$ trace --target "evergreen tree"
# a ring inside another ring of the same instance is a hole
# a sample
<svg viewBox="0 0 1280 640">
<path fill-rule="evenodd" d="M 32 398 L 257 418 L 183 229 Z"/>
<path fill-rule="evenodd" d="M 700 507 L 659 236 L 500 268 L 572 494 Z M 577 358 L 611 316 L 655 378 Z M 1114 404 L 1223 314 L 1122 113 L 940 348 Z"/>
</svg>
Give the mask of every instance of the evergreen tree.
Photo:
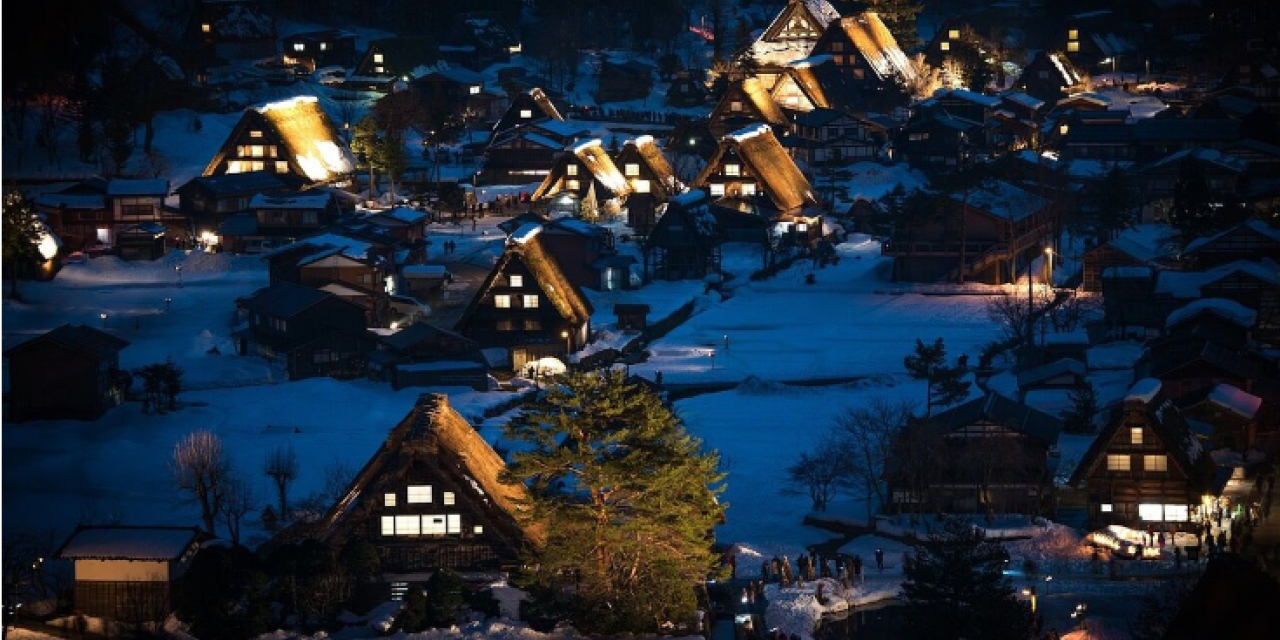
<svg viewBox="0 0 1280 640">
<path fill-rule="evenodd" d="M 406 595 L 404 607 L 395 620 L 395 630 L 407 633 L 416 633 L 424 630 L 428 627 L 427 618 L 428 599 L 422 589 L 416 587 L 409 590 Z"/>
<path fill-rule="evenodd" d="M 5 193 L 3 208 L 3 226 L 0 238 L 2 245 L 4 268 L 11 278 L 10 298 L 19 298 L 18 289 L 18 276 L 28 263 L 38 260 L 42 257 L 39 248 L 40 239 L 43 233 L 43 226 L 29 202 L 16 188 L 8 188 Z"/>
<path fill-rule="evenodd" d="M 429 597 L 426 604 L 425 613 L 425 619 L 428 626 L 434 628 L 449 627 L 457 623 L 459 611 L 464 601 L 462 580 L 458 573 L 448 568 L 441 568 L 433 573 L 426 585 Z"/>
<path fill-rule="evenodd" d="M 1031 637 L 1033 617 L 1028 607 L 1015 598 L 1012 587 L 1002 572 L 1009 556 L 1000 544 L 986 541 L 982 532 L 969 523 L 956 518 L 947 518 L 940 529 L 918 543 L 904 565 L 905 582 L 902 587 L 907 637 L 917 640 L 951 640 L 957 638 L 981 638 L 985 640 L 1025 640 Z"/>
<path fill-rule="evenodd" d="M 921 44 L 917 29 L 917 19 L 923 8 L 923 2 L 919 0 L 867 0 L 850 2 L 856 6 L 866 6 L 869 10 L 877 12 L 899 46 L 904 51 L 909 51 Z M 847 10 L 841 12 L 845 15 L 851 15 Z"/>
<path fill-rule="evenodd" d="M 268 577 L 258 556 L 242 546 L 211 546 L 198 553 L 182 579 L 174 584 L 173 603 L 177 615 L 189 625 L 194 636 L 209 640 L 237 640 L 256 636 L 272 629 L 274 623 L 268 593 Z"/>
<path fill-rule="evenodd" d="M 1091 383 L 1086 382 L 1084 386 L 1070 391 L 1068 396 L 1073 408 L 1064 417 L 1064 430 L 1069 433 L 1092 433 L 1094 427 L 1093 421 L 1098 411 L 1097 396 L 1096 390 Z"/>
<path fill-rule="evenodd" d="M 930 415 L 933 406 L 945 407 L 960 401 L 967 397 L 972 383 L 962 379 L 967 372 L 967 366 L 961 362 L 949 367 L 946 363 L 946 351 L 943 339 L 939 337 L 931 346 L 918 339 L 913 353 L 904 358 L 904 365 L 912 379 L 926 380 L 926 418 Z"/>
<path fill-rule="evenodd" d="M 369 172 L 369 198 L 376 196 L 376 176 L 375 171 L 381 169 L 382 147 L 382 138 L 379 132 L 376 120 L 371 117 L 365 117 L 356 123 L 351 144 L 351 148 L 360 166 Z"/>
<path fill-rule="evenodd" d="M 523 482 L 529 487 L 531 511 L 523 516 L 545 528 L 546 539 L 525 562 L 536 569 L 528 578 L 532 586 L 568 599 L 576 625 L 591 632 L 656 631 L 660 622 L 690 618 L 696 606 L 695 589 L 719 563 L 711 548 L 713 527 L 722 520 L 725 506 L 715 498 L 723 489 L 718 454 L 702 452 L 700 442 L 687 433 L 671 410 L 652 392 L 627 382 L 622 372 L 576 373 L 558 378 L 524 414 L 506 426 L 506 437 L 529 444 L 529 450 L 514 455 L 514 463 L 503 473 L 505 483 Z"/>
</svg>

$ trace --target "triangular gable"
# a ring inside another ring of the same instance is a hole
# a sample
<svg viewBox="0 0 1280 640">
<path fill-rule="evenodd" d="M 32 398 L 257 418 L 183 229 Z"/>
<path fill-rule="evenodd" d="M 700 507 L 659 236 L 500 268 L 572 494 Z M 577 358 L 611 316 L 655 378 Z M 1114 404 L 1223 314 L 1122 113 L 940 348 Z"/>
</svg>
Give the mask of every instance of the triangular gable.
<svg viewBox="0 0 1280 640">
<path fill-rule="evenodd" d="M 561 121 L 566 120 L 542 89 L 535 87 L 518 94 L 511 100 L 511 104 L 491 130 L 494 135 L 523 124 L 527 124 L 545 119 Z"/>
<path fill-rule="evenodd" d="M 1196 440 L 1180 411 L 1163 393 L 1160 382 L 1154 379 L 1144 379 L 1134 385 L 1126 398 L 1112 408 L 1109 420 L 1084 455 L 1071 478 L 1071 484 L 1075 485 L 1092 475 L 1100 464 L 1105 464 L 1106 454 L 1114 444 L 1120 444 L 1119 439 L 1128 437 L 1129 415 L 1139 411 L 1145 416 L 1144 428 L 1143 447 L 1152 437 L 1166 455 L 1171 466 L 1177 468 L 1191 483 L 1195 483 L 1207 454 Z M 1144 394 L 1137 393 L 1140 389 L 1148 392 Z"/>
<path fill-rule="evenodd" d="M 839 28 L 858 51 L 871 69 L 880 79 L 884 80 L 892 78 L 904 82 L 914 79 L 914 73 L 909 60 L 876 12 L 869 11 L 853 16 L 844 17 L 833 28 Z"/>
<path fill-rule="evenodd" d="M 722 138 L 715 154 L 691 186 L 696 189 L 705 186 L 709 178 L 718 172 L 727 152 L 731 150 L 749 169 L 751 174 L 760 185 L 763 193 L 779 211 L 787 211 L 807 206 L 816 206 L 819 202 L 809 182 L 780 144 L 768 125 L 762 124 L 742 129 Z"/>
<path fill-rule="evenodd" d="M 558 158 L 556 164 L 531 197 L 536 200 L 556 194 L 563 190 L 562 183 L 567 177 L 567 166 L 572 163 L 587 171 L 586 176 L 579 172 L 577 179 L 592 178 L 588 190 L 598 184 L 606 191 L 609 199 L 628 195 L 631 191 L 631 186 L 605 151 L 601 139 L 595 138 L 574 145 Z"/>
<path fill-rule="evenodd" d="M 840 18 L 838 11 L 826 0 L 790 0 L 765 30 L 759 39 L 770 42 L 785 40 L 809 39 L 816 40 L 831 21 Z"/>
<path fill-rule="evenodd" d="M 625 141 L 614 165 L 622 168 L 625 177 L 625 166 L 630 163 L 640 164 L 641 170 L 641 177 L 648 176 L 661 190 L 662 195 L 669 197 L 678 193 L 682 186 L 662 151 L 657 145 L 652 136 L 646 135 Z"/>
<path fill-rule="evenodd" d="M 709 120 L 713 122 L 723 121 L 737 117 L 746 118 L 777 125 L 785 124 L 787 120 L 785 115 L 771 97 L 769 93 L 755 77 L 749 77 L 737 82 L 730 84 L 724 95 L 713 110 Z M 732 107 L 735 102 L 741 105 L 741 111 L 733 111 Z"/>
<path fill-rule="evenodd" d="M 777 81 L 770 93 L 773 101 L 780 106 L 794 110 L 807 112 L 819 108 L 830 108 L 831 104 L 821 84 L 813 71 L 813 67 L 808 65 L 797 67 L 789 67 Z"/>
<path fill-rule="evenodd" d="M 534 283 L 551 302 L 561 316 L 575 325 L 587 322 L 593 312 L 591 304 L 567 278 L 554 256 L 543 245 L 540 236 L 541 228 L 527 225 L 531 230 L 519 229 L 507 242 L 506 249 L 455 325 L 458 329 L 467 325 L 482 301 L 506 272 L 510 263 L 514 260 L 520 261 L 534 278 Z"/>
</svg>

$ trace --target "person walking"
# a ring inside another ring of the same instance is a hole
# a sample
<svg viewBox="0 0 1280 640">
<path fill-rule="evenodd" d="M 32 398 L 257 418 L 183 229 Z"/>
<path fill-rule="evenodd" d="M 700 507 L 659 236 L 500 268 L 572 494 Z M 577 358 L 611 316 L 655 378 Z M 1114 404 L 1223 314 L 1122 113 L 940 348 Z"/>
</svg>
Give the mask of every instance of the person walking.
<svg viewBox="0 0 1280 640">
<path fill-rule="evenodd" d="M 769 576 L 770 565 L 768 561 L 763 561 L 761 569 L 761 577 L 763 582 L 768 582 L 770 575 Z"/>
<path fill-rule="evenodd" d="M 1182 566 L 1182 552 L 1180 546 L 1174 545 L 1174 549 L 1175 569 L 1180 571 Z"/>
<path fill-rule="evenodd" d="M 875 554 L 876 561 L 878 572 L 883 572 L 884 568 L 884 554 L 882 549 L 876 549 Z"/>
</svg>

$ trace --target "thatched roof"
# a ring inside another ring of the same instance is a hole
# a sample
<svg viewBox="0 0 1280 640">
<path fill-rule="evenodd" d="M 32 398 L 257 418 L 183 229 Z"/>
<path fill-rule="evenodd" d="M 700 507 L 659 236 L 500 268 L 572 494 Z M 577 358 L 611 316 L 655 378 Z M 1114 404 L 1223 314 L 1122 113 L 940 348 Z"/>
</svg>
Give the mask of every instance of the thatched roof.
<svg viewBox="0 0 1280 640">
<path fill-rule="evenodd" d="M 755 125 L 737 131 L 722 138 L 716 152 L 702 172 L 691 185 L 691 189 L 705 187 L 709 178 L 718 171 L 726 153 L 732 150 L 759 183 L 761 192 L 767 197 L 776 209 L 783 212 L 807 206 L 817 206 L 817 197 L 807 179 L 780 144 L 768 125 Z"/>
<path fill-rule="evenodd" d="M 781 125 L 787 123 L 787 117 L 756 77 L 749 77 L 731 84 L 713 111 L 711 118 L 712 122 L 721 121 L 740 116 L 761 120 L 770 124 Z M 733 112 L 731 106 L 734 101 L 742 102 L 744 109 L 740 112 Z"/>
<path fill-rule="evenodd" d="M 520 522 L 520 516 L 529 509 L 526 503 L 528 495 L 524 485 L 504 485 L 498 478 L 506 466 L 505 462 L 461 415 L 449 405 L 445 394 L 422 394 L 412 410 L 390 433 L 387 439 L 359 473 L 343 495 L 326 513 L 317 526 L 315 537 L 327 542 L 338 541 L 350 527 L 344 526 L 364 499 L 381 500 L 380 479 L 411 460 L 423 461 L 441 471 L 461 473 L 463 477 L 456 479 L 473 486 L 498 512 L 483 514 L 504 524 L 508 531 L 519 530 L 527 541 L 537 544 L 546 536 L 543 527 Z"/>
<path fill-rule="evenodd" d="M 605 196 L 602 200 L 629 195 L 631 186 L 605 150 L 599 138 L 593 138 L 576 144 L 566 149 L 566 153 L 561 155 L 553 168 L 532 196 L 536 200 L 554 195 L 564 189 L 563 182 L 567 175 L 566 166 L 576 160 L 605 191 Z"/>
<path fill-rule="evenodd" d="M 900 80 L 911 80 L 914 74 L 907 56 L 901 49 L 895 39 L 876 12 L 867 11 L 857 15 L 845 17 L 840 20 L 839 26 L 880 79 L 895 77 Z"/>
<path fill-rule="evenodd" d="M 535 223 L 529 223 L 519 229 L 508 239 L 506 249 L 495 266 L 479 289 L 455 326 L 464 327 L 470 317 L 478 308 L 512 260 L 519 260 L 527 267 L 537 285 L 551 302 L 561 316 L 574 325 L 586 323 L 594 311 L 590 303 L 568 279 L 556 259 L 543 244 L 541 236 L 542 226 Z"/>
<path fill-rule="evenodd" d="M 319 182 L 330 181 L 354 170 L 354 157 L 341 139 L 335 127 L 314 96 L 301 96 L 292 99 L 268 104 L 256 109 L 276 129 L 284 141 L 292 161 L 296 162 L 309 179 Z"/>
<path fill-rule="evenodd" d="M 625 142 L 622 149 L 619 153 L 617 164 L 625 166 L 628 161 L 634 160 L 648 167 L 649 171 L 654 175 L 665 195 L 670 196 L 679 193 L 683 186 L 675 175 L 673 170 L 661 149 L 657 145 L 653 137 L 648 135 L 643 135 Z"/>
</svg>

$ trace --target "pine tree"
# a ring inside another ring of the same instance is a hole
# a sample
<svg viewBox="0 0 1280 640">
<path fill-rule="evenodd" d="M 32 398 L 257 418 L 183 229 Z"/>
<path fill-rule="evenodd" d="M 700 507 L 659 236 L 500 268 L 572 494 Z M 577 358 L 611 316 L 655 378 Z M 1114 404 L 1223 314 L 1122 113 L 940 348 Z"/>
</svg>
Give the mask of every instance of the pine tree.
<svg viewBox="0 0 1280 640">
<path fill-rule="evenodd" d="M 981 638 L 985 640 L 1024 640 L 1032 635 L 1033 617 L 1028 607 L 1018 601 L 1008 580 L 1002 573 L 1008 558 L 1007 552 L 997 543 L 986 541 L 982 532 L 969 523 L 956 518 L 947 518 L 940 529 L 916 545 L 914 554 L 908 557 L 904 567 L 905 581 L 902 587 L 907 636 L 916 640 L 950 640 L 956 638 Z"/>
<path fill-rule="evenodd" d="M 918 339 L 913 353 L 904 358 L 904 365 L 912 379 L 926 380 L 926 418 L 930 415 L 933 406 L 944 407 L 955 403 L 967 397 L 972 383 L 962 379 L 967 373 L 967 366 L 960 362 L 954 367 L 946 365 L 946 349 L 942 338 L 938 338 L 931 346 Z"/>
<path fill-rule="evenodd" d="M 514 454 L 514 462 L 504 473 L 504 482 L 524 482 L 530 489 L 530 520 L 541 522 L 547 533 L 546 541 L 526 561 L 527 566 L 539 568 L 528 576 L 531 586 L 568 599 L 577 626 L 593 632 L 656 631 L 662 621 L 689 618 L 696 607 L 695 588 L 706 579 L 719 562 L 711 548 L 713 527 L 722 520 L 725 506 L 715 498 L 723 489 L 718 454 L 701 451 L 701 443 L 686 432 L 677 418 L 652 392 L 627 382 L 620 371 L 600 373 L 572 373 L 551 384 L 529 410 L 506 426 L 506 437 L 529 444 L 529 451 Z"/>
<path fill-rule="evenodd" d="M 917 29 L 917 19 L 923 8 L 923 2 L 919 0 L 869 0 L 869 2 L 859 2 L 854 4 L 870 4 L 870 10 L 877 12 L 901 49 L 908 52 L 920 44 L 920 40 Z"/>
<path fill-rule="evenodd" d="M 5 192 L 3 208 L 3 227 L 0 233 L 5 269 L 11 278 L 10 298 L 18 298 L 18 273 L 25 268 L 26 263 L 41 259 L 39 245 L 43 230 L 43 225 L 28 201 L 18 189 L 10 188 Z"/>
<path fill-rule="evenodd" d="M 1094 427 L 1093 421 L 1098 411 L 1097 395 L 1096 390 L 1091 383 L 1087 383 L 1083 386 L 1072 390 L 1067 394 L 1073 408 L 1064 416 L 1064 430 L 1069 433 L 1092 433 Z"/>
<path fill-rule="evenodd" d="M 425 611 L 427 625 L 434 628 L 447 627 L 457 624 L 459 611 L 463 604 L 463 582 L 458 573 L 448 568 L 441 568 L 433 573 L 426 585 L 429 596 Z"/>
</svg>

